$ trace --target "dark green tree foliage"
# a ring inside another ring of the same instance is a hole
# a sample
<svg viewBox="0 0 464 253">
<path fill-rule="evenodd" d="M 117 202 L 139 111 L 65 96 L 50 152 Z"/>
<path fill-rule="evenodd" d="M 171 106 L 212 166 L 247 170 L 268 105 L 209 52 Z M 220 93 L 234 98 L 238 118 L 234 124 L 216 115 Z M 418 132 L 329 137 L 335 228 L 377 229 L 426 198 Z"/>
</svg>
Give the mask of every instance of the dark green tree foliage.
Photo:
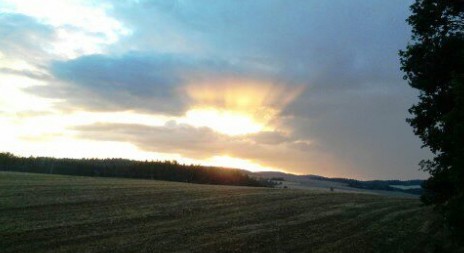
<svg viewBox="0 0 464 253">
<path fill-rule="evenodd" d="M 10 153 L 0 153 L 0 171 L 12 171 L 55 174 L 87 176 L 119 177 L 162 180 L 204 184 L 234 185 L 251 186 L 273 186 L 264 180 L 257 180 L 251 177 L 243 170 L 202 166 L 198 165 L 186 165 L 180 164 L 175 161 L 137 161 L 122 159 L 61 159 L 46 157 L 18 157 Z"/>
<path fill-rule="evenodd" d="M 464 238 L 464 0 L 417 0 L 411 7 L 412 15 L 406 20 L 412 27 L 412 42 L 407 47 L 405 51 L 400 51 L 402 68 L 410 85 L 420 91 L 419 102 L 411 107 L 409 111 L 413 117 L 407 120 L 424 143 L 423 147 L 428 147 L 434 155 L 433 160 L 425 160 L 420 163 L 422 169 L 430 173 L 430 177 L 424 184 L 425 192 L 421 198 L 425 203 L 434 204 L 443 212 L 448 228 L 458 237 Z"/>
</svg>

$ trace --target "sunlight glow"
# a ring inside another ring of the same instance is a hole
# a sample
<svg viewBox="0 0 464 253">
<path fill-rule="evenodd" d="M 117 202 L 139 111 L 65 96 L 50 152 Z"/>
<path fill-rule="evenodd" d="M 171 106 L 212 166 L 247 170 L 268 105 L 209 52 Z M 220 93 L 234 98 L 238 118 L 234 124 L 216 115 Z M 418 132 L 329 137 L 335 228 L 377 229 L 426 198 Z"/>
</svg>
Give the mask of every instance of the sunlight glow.
<svg viewBox="0 0 464 253">
<path fill-rule="evenodd" d="M 163 126 L 172 121 L 198 127 L 208 127 L 219 133 L 232 136 L 252 134 L 262 131 L 273 131 L 271 122 L 277 117 L 283 105 L 276 103 L 273 99 L 269 100 L 270 95 L 263 97 L 265 92 L 269 92 L 265 86 L 228 88 L 232 94 L 222 94 L 224 87 L 220 87 L 217 92 L 209 91 L 206 97 L 196 96 L 198 106 L 194 106 L 181 117 L 138 113 L 134 111 L 106 112 L 62 111 L 54 107 L 55 103 L 59 103 L 59 99 L 47 99 L 35 96 L 22 90 L 29 87 L 44 85 L 43 81 L 10 74 L 3 74 L 0 78 L 0 86 L 4 92 L 0 94 L 0 106 L 8 110 L 0 110 L 0 151 L 7 151 L 26 156 L 32 155 L 39 156 L 72 157 L 76 158 L 87 157 L 118 157 L 135 159 L 176 160 L 182 163 L 244 169 L 252 171 L 268 171 L 277 169 L 263 166 L 253 161 L 229 156 L 215 156 L 208 159 L 192 159 L 181 154 L 172 154 L 148 152 L 143 150 L 128 142 L 92 140 L 81 139 L 75 126 L 89 125 L 100 123 L 133 124 L 151 126 Z M 17 64 L 16 69 L 31 69 L 26 65 Z"/>
<path fill-rule="evenodd" d="M 220 133 L 231 135 L 241 135 L 260 132 L 261 131 L 273 131 L 276 127 L 280 112 L 303 91 L 302 87 L 287 87 L 270 83 L 252 80 L 230 79 L 225 79 L 215 80 L 199 83 L 194 83 L 186 87 L 185 91 L 190 98 L 194 101 L 194 106 L 188 110 L 182 122 L 192 125 L 208 127 Z"/>
<path fill-rule="evenodd" d="M 254 116 L 259 116 L 263 119 L 273 118 L 275 116 L 299 95 L 303 90 L 304 86 L 290 86 L 274 84 L 264 81 L 237 79 L 237 78 L 212 80 L 204 82 L 194 83 L 187 86 L 185 90 L 188 96 L 193 99 L 198 107 L 212 107 L 257 114 Z"/>
<path fill-rule="evenodd" d="M 208 127 L 218 132 L 229 135 L 241 135 L 245 134 L 256 133 L 264 129 L 266 127 L 262 124 L 257 122 L 251 117 L 243 113 L 212 108 L 208 108 L 204 109 L 195 109 L 189 110 L 186 114 L 185 118 L 181 118 L 179 122 L 188 124 L 197 127 Z"/>
<path fill-rule="evenodd" d="M 17 136 L 17 138 L 27 139 L 32 141 L 36 140 L 39 141 L 52 138 L 65 136 L 72 137 L 75 135 L 74 126 L 89 125 L 97 123 L 137 124 L 141 124 L 149 126 L 161 126 L 165 124 L 168 119 L 161 116 L 155 116 L 143 114 L 138 114 L 130 112 L 116 112 L 112 113 L 88 112 L 81 112 L 67 113 L 53 112 L 43 113 L 37 112 L 37 115 L 31 115 L 27 113 L 17 113 L 12 116 L 10 121 L 5 121 L 3 128 L 10 126 L 11 130 L 4 129 L 3 133 L 9 133 L 8 136 Z"/>
<path fill-rule="evenodd" d="M 253 162 L 249 160 L 232 157 L 226 155 L 224 156 L 216 156 L 209 158 L 211 159 L 206 160 L 206 165 L 216 166 L 220 167 L 233 168 L 248 170 L 253 172 L 264 171 L 278 171 L 278 169 L 270 167 L 263 166 L 259 164 Z"/>
<path fill-rule="evenodd" d="M 2 74 L 4 75 L 0 75 L 0 90 L 2 91 L 0 94 L 0 106 L 4 113 L 17 113 L 21 111 L 32 110 L 46 110 L 50 108 L 56 100 L 52 99 L 48 99 L 35 96 L 33 94 L 23 91 L 23 89 L 34 86 L 43 85 L 43 83 L 39 81 L 29 78 L 12 75 Z"/>
</svg>

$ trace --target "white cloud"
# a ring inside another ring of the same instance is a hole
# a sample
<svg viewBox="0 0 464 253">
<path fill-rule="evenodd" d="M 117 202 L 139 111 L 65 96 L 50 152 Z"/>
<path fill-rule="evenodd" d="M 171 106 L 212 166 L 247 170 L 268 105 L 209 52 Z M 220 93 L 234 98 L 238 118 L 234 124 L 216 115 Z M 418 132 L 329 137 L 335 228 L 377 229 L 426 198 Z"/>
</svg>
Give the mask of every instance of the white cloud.
<svg viewBox="0 0 464 253">
<path fill-rule="evenodd" d="M 0 12 L 7 13 L 22 14 L 34 18 L 40 23 L 54 27 L 56 34 L 55 41 L 51 41 L 51 46 L 46 50 L 50 53 L 65 58 L 74 58 L 82 55 L 98 53 L 104 52 L 105 47 L 118 41 L 121 36 L 128 35 L 130 32 L 122 23 L 106 14 L 111 5 L 86 1 L 75 1 L 45 0 L 41 1 L 15 0 L 6 0 L 0 6 Z"/>
</svg>

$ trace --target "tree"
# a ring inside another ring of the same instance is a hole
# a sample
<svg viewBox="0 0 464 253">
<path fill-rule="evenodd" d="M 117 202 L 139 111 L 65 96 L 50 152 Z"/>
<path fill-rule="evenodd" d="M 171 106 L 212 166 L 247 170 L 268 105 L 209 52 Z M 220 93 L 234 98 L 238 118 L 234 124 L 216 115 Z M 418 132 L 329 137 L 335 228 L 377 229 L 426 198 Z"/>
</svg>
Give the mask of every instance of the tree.
<svg viewBox="0 0 464 253">
<path fill-rule="evenodd" d="M 405 72 L 404 79 L 408 80 L 410 86 L 419 90 L 419 102 L 408 110 L 413 116 L 407 120 L 414 129 L 414 133 L 420 137 L 423 142 L 423 147 L 428 147 L 434 155 L 433 160 L 425 160 L 420 162 L 421 168 L 429 173 L 430 177 L 424 184 L 425 192 L 422 197 L 423 202 L 429 204 L 435 204 L 443 213 L 447 226 L 456 237 L 464 238 L 464 0 L 417 0 L 410 7 L 412 14 L 407 20 L 412 29 L 412 41 L 404 51 L 400 51 L 401 65 L 401 70 Z"/>
</svg>

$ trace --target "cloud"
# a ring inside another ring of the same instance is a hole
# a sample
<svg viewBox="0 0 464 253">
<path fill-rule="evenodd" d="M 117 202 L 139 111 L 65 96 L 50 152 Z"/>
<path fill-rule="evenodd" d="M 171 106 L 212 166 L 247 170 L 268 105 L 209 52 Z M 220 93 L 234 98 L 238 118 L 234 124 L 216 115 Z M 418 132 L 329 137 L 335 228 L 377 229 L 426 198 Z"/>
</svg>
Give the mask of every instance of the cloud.
<svg viewBox="0 0 464 253">
<path fill-rule="evenodd" d="M 176 114 L 183 110 L 185 106 L 183 98 L 179 96 L 177 90 L 184 82 L 181 71 L 192 64 L 179 58 L 173 58 L 166 56 L 153 57 L 149 55 L 137 54 L 131 54 L 123 57 L 115 57 L 100 55 L 85 56 L 71 61 L 55 62 L 52 66 L 51 71 L 56 78 L 66 83 L 59 87 L 46 87 L 53 96 L 53 89 L 60 88 L 64 90 L 81 90 L 86 92 L 79 94 L 67 92 L 67 97 L 72 103 L 79 102 L 85 108 L 93 110 L 106 110 L 110 109 L 117 110 L 140 109 L 147 111 Z M 89 98 L 88 94 L 93 94 Z M 100 101 L 95 104 L 95 100 Z"/>
<path fill-rule="evenodd" d="M 0 73 L 2 74 L 15 75 L 29 78 L 38 80 L 47 81 L 52 80 L 52 78 L 47 74 L 36 71 L 28 70 L 20 70 L 9 68 L 4 68 L 0 67 Z"/>
<path fill-rule="evenodd" d="M 33 18 L 20 14 L 0 13 L 0 37 L 2 38 L 0 41 L 0 51 L 4 58 L 26 61 L 35 64 L 42 62 L 42 58 L 47 57 L 47 50 L 50 46 L 50 42 L 55 36 L 53 28 L 47 25 L 42 24 L 38 22 Z"/>
<path fill-rule="evenodd" d="M 320 151 L 317 146 L 306 145 L 304 149 L 299 146 L 302 142 L 288 136 L 276 142 L 262 141 L 262 133 L 243 136 L 230 136 L 219 134 L 205 127 L 196 128 L 185 124 L 179 124 L 172 121 L 163 126 L 151 126 L 132 124 L 120 124 L 106 123 L 78 126 L 72 129 L 77 130 L 80 137 L 94 140 L 109 141 L 126 141 L 136 145 L 143 150 L 155 152 L 165 152 L 179 154 L 185 157 L 196 159 L 207 159 L 216 156 L 228 156 L 246 159 L 264 166 L 283 168 L 299 173 L 307 173 L 325 170 L 325 175 L 335 173 L 336 161 Z M 271 139 L 275 139 L 278 133 L 273 133 Z M 269 132 L 263 135 L 271 136 Z"/>
<path fill-rule="evenodd" d="M 271 91 L 271 86 L 275 83 L 282 83 L 274 73 L 245 64 L 241 65 L 217 59 L 192 57 L 188 55 L 162 54 L 135 52 L 119 56 L 91 55 L 65 61 L 56 61 L 51 64 L 50 72 L 56 80 L 43 87 L 35 87 L 30 91 L 44 96 L 64 98 L 68 104 L 91 110 L 133 110 L 165 114 L 178 115 L 185 112 L 194 102 L 204 102 L 198 100 L 198 94 L 193 94 L 195 90 L 211 93 L 230 92 L 234 86 L 248 90 L 256 85 Z M 286 104 L 297 95 L 287 88 L 288 97 L 282 96 L 282 102 L 277 101 L 276 96 L 282 93 L 270 94 L 274 96 L 272 103 Z M 284 92 L 285 85 L 281 85 L 280 92 Z M 213 102 L 218 106 L 218 101 L 208 101 Z"/>
<path fill-rule="evenodd" d="M 398 89 L 387 89 L 369 93 L 361 91 L 330 94 L 321 94 L 307 95 L 307 100 L 303 101 L 299 100 L 290 109 L 298 116 L 287 122 L 291 127 L 296 138 L 310 138 L 324 147 L 342 163 L 355 167 L 354 171 L 371 178 L 375 178 L 382 174 L 384 178 L 394 178 L 400 175 L 409 178 L 417 177 L 424 174 L 418 170 L 417 162 L 423 159 L 429 157 L 430 153 L 419 148 L 421 144 L 418 138 L 412 134 L 412 130 L 405 120 L 408 116 L 407 109 L 413 102 L 415 98 L 415 92 L 411 90 L 403 90 L 398 87 Z"/>
<path fill-rule="evenodd" d="M 256 143 L 259 143 L 271 145 L 275 145 L 290 141 L 291 139 L 290 137 L 280 132 L 268 131 L 262 131 L 264 132 L 259 132 L 255 134 L 250 136 Z"/>
<path fill-rule="evenodd" d="M 136 125 L 104 124 L 77 128 L 83 138 L 126 141 L 147 150 L 177 153 L 192 157 L 205 157 L 220 153 L 226 153 L 297 172 L 372 178 L 401 178 L 424 177 L 423 173 L 416 171 L 418 161 L 429 154 L 420 150 L 418 140 L 404 121 L 409 106 L 415 102 L 417 96 L 402 79 L 397 52 L 406 46 L 410 33 L 405 21 L 410 1 L 395 0 L 391 1 L 284 1 L 276 0 L 236 1 L 211 1 L 200 5 L 197 0 L 188 1 L 112 1 L 105 10 L 111 30 L 119 38 L 106 40 L 104 49 L 85 51 L 102 53 L 67 59 L 59 58 L 42 64 L 50 75 L 46 86 L 27 88 L 33 94 L 63 100 L 56 106 L 61 109 L 100 111 L 129 111 L 180 116 L 193 106 L 200 104 L 245 109 L 257 114 L 277 108 L 275 127 L 265 132 L 239 137 L 223 136 L 208 129 L 179 124 L 156 127 Z M 46 50 L 58 30 L 21 15 L 1 15 L 0 35 L 8 39 L 0 41 L 0 50 L 24 59 L 47 57 Z M 231 103 L 227 95 L 233 93 L 242 98 L 248 90 L 256 99 L 241 105 Z M 101 30 L 89 34 L 89 21 L 72 27 L 73 32 L 96 37 Z M 33 73 L 3 68 L 2 72 L 38 78 L 44 77 Z M 130 33 L 125 34 L 122 28 L 127 28 Z"/>
<path fill-rule="evenodd" d="M 409 33 L 404 21 L 407 14 L 406 4 L 402 1 L 368 3 L 361 1 L 356 3 L 341 1 L 322 3 L 318 1 L 296 1 L 291 3 L 280 1 L 256 1 L 237 4 L 233 2 L 213 2 L 205 6 L 192 1 L 166 3 L 149 1 L 117 2 L 109 12 L 133 31 L 132 35 L 124 37 L 110 49 L 118 56 L 95 55 L 66 62 L 56 62 L 53 66 L 53 72 L 60 79 L 71 83 L 73 87 L 91 92 L 100 103 L 88 103 L 94 109 L 98 106 L 119 110 L 124 108 L 149 110 L 177 114 L 184 110 L 187 102 L 185 97 L 179 97 L 178 88 L 195 78 L 200 79 L 208 76 L 243 76 L 271 80 L 276 83 L 305 85 L 310 87 L 311 92 L 321 94 L 363 90 L 367 92 L 401 82 L 396 53 L 406 43 Z M 82 97 L 69 99 L 86 103 Z M 113 96 L 113 101 L 107 101 L 106 96 Z M 299 101 L 309 100 L 304 95 Z M 202 48 L 197 50 L 184 50 L 198 47 Z M 179 41 L 186 45 L 180 47 Z M 54 88 L 64 89 L 62 85 Z"/>
<path fill-rule="evenodd" d="M 26 16 L 52 28 L 55 36 L 52 42 L 47 48 L 47 53 L 55 58 L 74 58 L 82 55 L 99 53 L 103 52 L 105 47 L 117 41 L 120 36 L 128 35 L 129 31 L 113 18 L 106 15 L 107 9 L 112 6 L 101 2 L 81 1 L 65 1 L 55 0 L 31 1 L 4 0 L 0 5 L 0 12 L 6 14 L 21 15 Z M 35 42 L 34 38 L 26 38 L 28 41 Z M 23 31 L 25 27 L 19 27 L 18 31 Z M 15 21 L 16 25 L 22 23 Z M 52 9 L 48 8 L 53 5 Z"/>
<path fill-rule="evenodd" d="M 188 53 L 192 55 L 207 55 L 213 58 L 230 59 L 239 62 L 248 62 L 274 69 L 281 74 L 298 82 L 305 81 L 313 86 L 334 76 L 346 81 L 342 84 L 334 77 L 332 81 L 319 84 L 325 86 L 332 85 L 338 88 L 361 84 L 360 79 L 381 77 L 388 78 L 392 71 L 397 71 L 396 65 L 397 61 L 396 57 L 388 57 L 396 54 L 399 48 L 403 47 L 409 36 L 408 28 L 403 20 L 407 17 L 408 2 L 398 0 L 385 2 L 375 1 L 370 2 L 360 1 L 303 1 L 258 0 L 237 3 L 233 1 L 210 1 L 206 4 L 198 4 L 198 1 L 174 1 L 169 3 L 154 1 L 123 2 L 115 5 L 113 14 L 129 26 L 134 27 L 134 36 L 128 36 L 120 42 L 132 50 L 146 50 Z"/>
</svg>

